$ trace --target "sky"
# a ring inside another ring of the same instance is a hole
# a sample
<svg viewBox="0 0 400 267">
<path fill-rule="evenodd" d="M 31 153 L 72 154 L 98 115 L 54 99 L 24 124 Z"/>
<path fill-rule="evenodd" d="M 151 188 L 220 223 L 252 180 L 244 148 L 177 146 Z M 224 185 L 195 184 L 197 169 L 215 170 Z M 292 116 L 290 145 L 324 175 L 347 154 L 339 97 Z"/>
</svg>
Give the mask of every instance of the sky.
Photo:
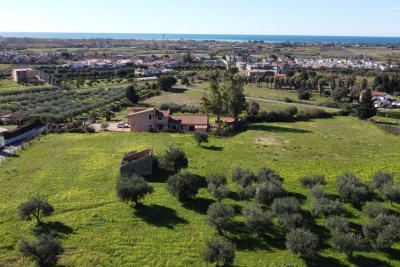
<svg viewBox="0 0 400 267">
<path fill-rule="evenodd" d="M 121 33 L 210 34 L 310 35 L 345 36 L 377 36 L 400 37 L 400 0 L 394 0 L 245 0 L 36 0 L 19 0 L 15 1 L 5 0 L 0 0 L 0 32 L 68 32 Z"/>
</svg>

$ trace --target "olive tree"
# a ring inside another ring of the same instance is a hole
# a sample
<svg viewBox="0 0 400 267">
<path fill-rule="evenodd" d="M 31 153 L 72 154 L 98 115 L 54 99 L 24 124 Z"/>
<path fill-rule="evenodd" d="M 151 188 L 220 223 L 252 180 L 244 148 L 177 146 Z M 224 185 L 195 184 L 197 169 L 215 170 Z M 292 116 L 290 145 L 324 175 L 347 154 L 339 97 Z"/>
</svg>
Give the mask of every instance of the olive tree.
<svg viewBox="0 0 400 267">
<path fill-rule="evenodd" d="M 43 267 L 51 266 L 55 266 L 58 260 L 58 256 L 64 252 L 62 245 L 58 238 L 45 234 L 43 234 L 38 237 L 36 241 L 31 242 L 24 240 L 22 240 L 19 246 L 19 251 L 25 256 L 35 261 L 38 266 Z"/>
<path fill-rule="evenodd" d="M 312 176 L 307 176 L 300 178 L 300 182 L 302 186 L 310 189 L 317 185 L 326 185 L 326 180 L 324 176 L 320 175 L 314 175 Z"/>
<path fill-rule="evenodd" d="M 336 185 L 337 191 L 341 199 L 345 201 L 349 202 L 353 204 L 358 204 L 366 201 L 370 198 L 371 194 L 369 187 L 353 174 L 349 173 L 344 173 L 346 174 L 336 177 Z"/>
<path fill-rule="evenodd" d="M 179 201 L 183 201 L 188 200 L 194 197 L 197 193 L 199 188 L 199 184 L 198 177 L 192 173 L 190 172 L 183 172 L 185 173 L 181 173 L 169 176 L 169 177 L 166 183 L 167 190 L 173 195 L 176 196 Z"/>
<path fill-rule="evenodd" d="M 206 247 L 203 253 L 203 257 L 206 262 L 211 263 L 217 263 L 217 267 L 221 262 L 224 266 L 228 266 L 233 264 L 235 256 L 235 246 L 232 242 L 225 238 L 221 236 L 215 236 L 210 239 L 206 241 Z"/>
<path fill-rule="evenodd" d="M 232 180 L 238 185 L 244 188 L 251 184 L 251 183 L 255 181 L 256 178 L 254 174 L 249 168 L 247 169 L 243 169 L 239 166 L 237 166 L 233 171 L 232 176 Z"/>
<path fill-rule="evenodd" d="M 393 184 L 393 175 L 394 174 L 381 172 L 379 171 L 374 174 L 371 180 L 371 185 L 372 187 L 381 191 L 384 185 L 389 184 Z"/>
<path fill-rule="evenodd" d="M 231 222 L 234 215 L 234 210 L 231 205 L 222 204 L 218 202 L 217 202 L 210 205 L 207 211 L 207 222 L 211 225 L 215 227 L 218 235 L 221 235 L 223 230 L 226 229 Z"/>
<path fill-rule="evenodd" d="M 287 213 L 291 214 L 299 212 L 301 204 L 300 203 L 295 197 L 285 197 L 283 198 L 275 198 L 272 203 L 271 208 L 275 214 L 275 215 L 279 215 Z"/>
<path fill-rule="evenodd" d="M 332 244 L 334 249 L 338 251 L 343 252 L 345 253 L 347 258 L 350 259 L 352 256 L 353 252 L 358 251 L 363 251 L 366 247 L 366 241 L 359 235 L 357 235 L 353 233 L 349 233 L 335 232 L 332 237 Z"/>
<path fill-rule="evenodd" d="M 400 202 L 400 186 L 396 184 L 392 184 L 388 183 L 382 186 L 381 193 L 382 195 L 385 200 L 390 201 L 391 205 L 393 205 L 393 202 L 398 203 Z"/>
<path fill-rule="evenodd" d="M 330 216 L 332 217 L 328 217 L 325 222 L 325 226 L 332 232 L 339 232 L 344 233 L 349 232 L 350 228 L 348 221 L 344 218 L 336 216 Z"/>
<path fill-rule="evenodd" d="M 159 164 L 161 168 L 177 172 L 182 169 L 188 167 L 188 160 L 186 154 L 180 149 L 173 146 L 168 146 L 164 155 L 162 155 L 159 159 Z"/>
<path fill-rule="evenodd" d="M 255 197 L 257 201 L 264 204 L 270 202 L 276 198 L 284 196 L 286 193 L 281 184 L 280 184 L 273 182 L 262 182 L 264 183 L 259 183 L 256 188 L 256 193 Z"/>
<path fill-rule="evenodd" d="M 208 185 L 208 189 L 210 193 L 213 197 L 219 201 L 228 196 L 229 192 L 229 190 L 226 186 L 227 182 L 227 179 L 225 175 L 221 174 L 209 174 L 206 178 Z"/>
<path fill-rule="evenodd" d="M 142 199 L 148 194 L 152 193 L 154 190 L 152 186 L 150 186 L 144 178 L 136 174 L 131 175 L 133 176 L 121 176 L 118 180 L 116 186 L 117 196 L 123 201 L 132 201 L 135 207 L 139 204 L 141 199 Z"/>
<path fill-rule="evenodd" d="M 378 216 L 362 226 L 363 232 L 366 239 L 371 243 L 374 248 L 380 249 L 389 248 L 395 243 L 400 241 L 400 218 L 396 216 L 392 215 L 380 215 Z"/>
<path fill-rule="evenodd" d="M 367 202 L 362 208 L 363 213 L 369 217 L 370 218 L 375 218 L 379 216 L 380 215 L 387 215 L 389 212 L 389 210 L 383 206 L 379 204 L 372 202 Z"/>
<path fill-rule="evenodd" d="M 54 209 L 45 198 L 36 196 L 32 198 L 28 201 L 20 204 L 18 210 L 19 208 L 19 215 L 21 219 L 26 220 L 32 220 L 34 217 L 39 225 L 41 222 L 41 217 L 45 217 L 51 215 L 54 211 Z"/>
<path fill-rule="evenodd" d="M 319 244 L 319 239 L 317 235 L 313 233 L 308 230 L 302 229 L 295 229 L 286 234 L 286 248 L 291 252 L 295 254 L 299 254 L 303 257 L 308 257 L 313 256 L 316 252 L 318 248 Z"/>
<path fill-rule="evenodd" d="M 207 143 L 208 141 L 208 134 L 204 132 L 194 132 L 193 137 L 194 135 L 194 138 L 200 147 L 201 143 Z"/>
<path fill-rule="evenodd" d="M 271 213 L 264 210 L 261 205 L 257 204 L 251 204 L 249 205 L 244 207 L 242 211 L 242 213 L 244 217 L 246 225 L 252 230 L 259 236 L 267 230 L 273 227 L 272 217 L 273 219 L 273 217 Z"/>
<path fill-rule="evenodd" d="M 318 198 L 313 201 L 311 207 L 311 214 L 314 216 L 319 216 L 321 215 L 326 216 L 339 214 L 343 211 L 342 205 L 339 201 L 330 199 L 328 198 Z"/>
</svg>

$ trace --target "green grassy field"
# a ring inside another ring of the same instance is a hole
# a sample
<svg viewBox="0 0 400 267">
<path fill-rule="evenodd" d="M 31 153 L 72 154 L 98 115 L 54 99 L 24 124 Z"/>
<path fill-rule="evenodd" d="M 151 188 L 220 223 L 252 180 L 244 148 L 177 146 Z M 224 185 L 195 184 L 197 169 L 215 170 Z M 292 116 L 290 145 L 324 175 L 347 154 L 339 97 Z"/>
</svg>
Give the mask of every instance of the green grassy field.
<svg viewBox="0 0 400 267">
<path fill-rule="evenodd" d="M 28 89 L 36 86 L 37 87 L 43 88 L 48 87 L 48 88 L 52 87 L 52 86 L 48 84 L 38 85 L 25 85 L 14 82 L 12 79 L 0 79 L 0 91 L 15 90 Z"/>
<path fill-rule="evenodd" d="M 328 181 L 327 190 L 333 193 L 335 177 L 349 171 L 368 181 L 373 173 L 380 170 L 393 173 L 397 178 L 400 174 L 400 155 L 397 150 L 400 146 L 400 139 L 396 136 L 385 134 L 372 124 L 352 117 L 339 118 L 292 123 L 254 124 L 248 130 L 231 137 L 210 137 L 209 143 L 198 146 L 191 135 L 164 133 L 115 133 L 47 135 L 36 141 L 0 166 L 0 237 L 0 266 L 34 266 L 18 253 L 18 244 L 22 238 L 34 239 L 34 222 L 21 221 L 18 217 L 17 206 L 37 194 L 47 197 L 56 210 L 55 214 L 45 220 L 61 237 L 65 250 L 59 262 L 63 266 L 207 266 L 201 258 L 204 241 L 213 235 L 214 231 L 205 221 L 205 213 L 208 205 L 213 201 L 205 188 L 201 189 L 192 205 L 184 206 L 165 190 L 165 178 L 159 177 L 147 178 L 156 190 L 144 200 L 144 208 L 136 212 L 127 204 L 118 201 L 115 191 L 115 183 L 118 177 L 120 160 L 125 152 L 152 147 L 155 154 L 163 154 L 167 144 L 172 143 L 184 150 L 189 158 L 189 170 L 201 176 L 214 172 L 225 173 L 229 178 L 229 189 L 236 190 L 229 176 L 235 166 L 249 167 L 255 171 L 264 166 L 272 168 L 284 178 L 284 188 L 304 197 L 303 208 L 307 209 L 310 203 L 306 190 L 300 187 L 298 180 L 302 176 L 314 174 L 324 174 Z M 233 231 L 226 234 L 237 243 L 235 266 L 338 266 L 342 265 L 359 266 L 400 266 L 400 247 L 397 243 L 389 254 L 370 252 L 356 253 L 353 261 L 349 262 L 343 253 L 337 253 L 331 249 L 327 240 L 322 240 L 324 245 L 315 261 L 306 261 L 288 252 L 278 234 L 264 240 L 250 234 L 237 236 Z M 357 228 L 366 221 L 366 217 L 346 203 L 345 208 L 352 214 L 350 220 Z M 233 205 L 238 209 L 248 202 L 228 198 L 222 201 Z M 243 218 L 239 214 L 234 219 L 237 230 L 243 223 Z M 323 229 L 324 219 L 316 219 L 316 229 Z M 398 209 L 399 205 L 395 204 L 394 209 Z"/>
</svg>

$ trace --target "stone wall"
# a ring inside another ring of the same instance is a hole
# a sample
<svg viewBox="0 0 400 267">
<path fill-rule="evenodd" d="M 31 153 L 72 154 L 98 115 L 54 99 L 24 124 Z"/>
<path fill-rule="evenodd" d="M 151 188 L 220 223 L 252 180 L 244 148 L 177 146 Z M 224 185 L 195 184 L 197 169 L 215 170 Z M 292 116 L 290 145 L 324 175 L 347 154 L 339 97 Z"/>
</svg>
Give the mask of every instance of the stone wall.
<svg viewBox="0 0 400 267">
<path fill-rule="evenodd" d="M 133 151 L 126 154 L 125 154 L 122 160 L 120 168 L 120 172 L 121 176 L 129 176 L 135 173 L 139 175 L 150 175 L 152 174 L 153 166 L 153 153 L 151 149 L 147 149 L 139 152 L 135 151 Z"/>
</svg>

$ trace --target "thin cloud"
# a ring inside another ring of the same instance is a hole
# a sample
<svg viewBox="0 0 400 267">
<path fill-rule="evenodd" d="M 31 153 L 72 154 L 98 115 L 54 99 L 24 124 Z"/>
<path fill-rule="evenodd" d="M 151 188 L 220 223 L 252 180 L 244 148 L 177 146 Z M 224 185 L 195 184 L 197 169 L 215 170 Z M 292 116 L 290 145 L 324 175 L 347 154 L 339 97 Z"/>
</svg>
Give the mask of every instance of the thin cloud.
<svg viewBox="0 0 400 267">
<path fill-rule="evenodd" d="M 394 7 L 390 8 L 393 10 L 400 10 L 400 6 L 396 6 Z"/>
</svg>

